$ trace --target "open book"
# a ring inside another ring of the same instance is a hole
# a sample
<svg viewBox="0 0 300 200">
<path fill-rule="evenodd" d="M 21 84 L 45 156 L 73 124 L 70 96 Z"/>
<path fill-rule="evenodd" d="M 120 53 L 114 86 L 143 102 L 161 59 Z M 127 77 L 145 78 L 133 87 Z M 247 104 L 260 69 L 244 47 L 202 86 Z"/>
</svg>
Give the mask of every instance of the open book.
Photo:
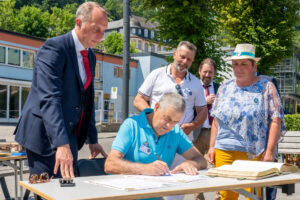
<svg viewBox="0 0 300 200">
<path fill-rule="evenodd" d="M 293 165 L 282 163 L 273 162 L 253 161 L 241 160 L 237 160 L 232 163 L 232 165 L 225 165 L 215 168 L 213 168 L 209 169 L 206 175 L 210 176 L 231 177 L 231 178 L 260 179 L 272 176 L 278 175 L 281 173 L 297 172 L 299 169 L 298 167 Z"/>
</svg>

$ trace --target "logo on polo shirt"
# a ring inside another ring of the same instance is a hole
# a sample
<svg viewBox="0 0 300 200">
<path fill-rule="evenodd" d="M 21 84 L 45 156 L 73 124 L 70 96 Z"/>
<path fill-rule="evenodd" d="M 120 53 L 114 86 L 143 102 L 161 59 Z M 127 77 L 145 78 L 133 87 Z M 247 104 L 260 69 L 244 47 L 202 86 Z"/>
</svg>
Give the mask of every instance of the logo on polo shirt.
<svg viewBox="0 0 300 200">
<path fill-rule="evenodd" d="M 140 151 L 148 155 L 150 155 L 152 151 L 152 150 L 153 149 L 149 148 L 149 144 L 147 141 L 145 142 L 140 146 L 139 151 Z"/>
</svg>

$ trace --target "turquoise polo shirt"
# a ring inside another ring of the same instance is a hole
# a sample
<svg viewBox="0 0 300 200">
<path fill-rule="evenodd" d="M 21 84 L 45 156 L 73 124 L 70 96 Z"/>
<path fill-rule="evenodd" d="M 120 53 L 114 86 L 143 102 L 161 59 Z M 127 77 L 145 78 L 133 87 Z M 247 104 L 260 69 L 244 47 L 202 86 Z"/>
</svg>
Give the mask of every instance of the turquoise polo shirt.
<svg viewBox="0 0 300 200">
<path fill-rule="evenodd" d="M 178 124 L 174 126 L 171 131 L 163 135 L 158 139 L 154 131 L 147 121 L 146 114 L 152 113 L 154 109 L 148 108 L 142 111 L 139 115 L 133 116 L 125 120 L 121 126 L 115 139 L 112 145 L 112 149 L 120 151 L 124 154 L 124 159 L 133 162 L 137 162 L 146 164 L 151 163 L 157 160 L 156 153 L 161 159 L 161 160 L 167 163 L 170 168 L 176 153 L 183 154 L 187 150 L 193 146 L 186 135 L 179 126 Z"/>
</svg>

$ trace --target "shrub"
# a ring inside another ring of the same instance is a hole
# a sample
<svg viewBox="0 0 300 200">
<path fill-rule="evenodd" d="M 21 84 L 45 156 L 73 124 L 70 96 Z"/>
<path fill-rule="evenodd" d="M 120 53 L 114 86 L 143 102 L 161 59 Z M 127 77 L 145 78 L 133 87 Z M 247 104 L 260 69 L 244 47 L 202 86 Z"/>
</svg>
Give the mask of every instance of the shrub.
<svg viewBox="0 0 300 200">
<path fill-rule="evenodd" d="M 285 122 L 286 127 L 287 131 L 300 131 L 300 114 L 289 114 L 284 116 Z"/>
</svg>

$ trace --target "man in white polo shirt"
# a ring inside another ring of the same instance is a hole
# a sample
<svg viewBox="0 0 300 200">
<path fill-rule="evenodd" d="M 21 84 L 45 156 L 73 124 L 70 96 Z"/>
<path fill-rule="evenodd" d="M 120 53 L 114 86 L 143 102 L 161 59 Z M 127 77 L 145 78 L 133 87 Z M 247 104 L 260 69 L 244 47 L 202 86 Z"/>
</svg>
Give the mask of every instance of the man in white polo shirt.
<svg viewBox="0 0 300 200">
<path fill-rule="evenodd" d="M 188 136 L 191 141 L 193 140 L 193 130 L 203 124 L 207 116 L 207 108 L 202 85 L 199 79 L 189 72 L 188 71 L 193 62 L 196 51 L 196 46 L 186 40 L 179 43 L 177 48 L 173 55 L 174 61 L 167 66 L 156 69 L 149 74 L 140 88 L 134 102 L 134 106 L 140 111 L 150 107 L 153 108 L 158 101 L 165 93 L 176 92 L 184 97 L 186 104 L 186 109 L 184 114 L 179 123 L 180 127 Z M 176 155 L 173 163 L 171 169 L 175 167 L 179 164 L 184 161 L 183 157 Z M 196 116 L 194 116 L 194 107 L 196 110 Z"/>
</svg>

